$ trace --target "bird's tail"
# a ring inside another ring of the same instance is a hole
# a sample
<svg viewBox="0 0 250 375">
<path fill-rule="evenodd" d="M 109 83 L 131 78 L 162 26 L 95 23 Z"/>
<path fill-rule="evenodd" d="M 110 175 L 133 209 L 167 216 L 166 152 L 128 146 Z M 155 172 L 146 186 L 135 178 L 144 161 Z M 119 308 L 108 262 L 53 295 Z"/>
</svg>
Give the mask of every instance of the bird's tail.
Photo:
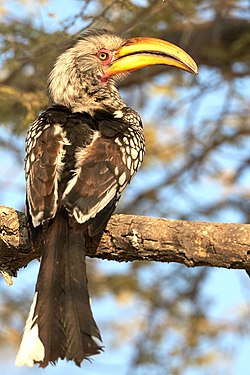
<svg viewBox="0 0 250 375">
<path fill-rule="evenodd" d="M 49 362 L 54 363 L 60 358 L 74 361 L 78 365 L 87 357 L 101 352 L 102 348 L 98 342 L 101 338 L 99 330 L 94 320 L 90 306 L 87 283 L 85 257 L 85 247 L 84 236 L 69 226 L 67 213 L 59 212 L 49 227 L 47 232 L 42 255 L 35 295 L 30 310 L 19 351 L 16 360 L 16 366 L 26 365 L 31 366 L 36 363 L 45 368 Z"/>
</svg>

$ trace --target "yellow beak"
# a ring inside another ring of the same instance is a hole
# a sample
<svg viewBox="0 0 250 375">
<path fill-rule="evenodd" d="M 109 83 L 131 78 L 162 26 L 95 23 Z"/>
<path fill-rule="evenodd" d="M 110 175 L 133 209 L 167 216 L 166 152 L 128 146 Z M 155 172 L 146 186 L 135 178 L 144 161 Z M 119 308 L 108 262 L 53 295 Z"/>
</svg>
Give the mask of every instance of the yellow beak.
<svg viewBox="0 0 250 375">
<path fill-rule="evenodd" d="M 198 74 L 198 69 L 194 60 L 183 50 L 179 47 L 169 42 L 160 39 L 143 37 L 134 38 L 128 39 L 124 45 L 116 51 L 114 60 L 105 73 L 110 76 L 123 72 L 127 72 L 153 65 L 167 65 L 176 67 L 187 71 L 194 74 Z"/>
</svg>

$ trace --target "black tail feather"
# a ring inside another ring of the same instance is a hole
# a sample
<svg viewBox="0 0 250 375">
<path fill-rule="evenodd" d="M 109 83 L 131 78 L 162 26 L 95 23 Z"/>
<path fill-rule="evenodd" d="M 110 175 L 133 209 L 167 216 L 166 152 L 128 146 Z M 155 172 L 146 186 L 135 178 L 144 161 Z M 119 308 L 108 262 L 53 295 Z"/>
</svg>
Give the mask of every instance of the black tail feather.
<svg viewBox="0 0 250 375">
<path fill-rule="evenodd" d="M 22 341 L 17 358 L 16 364 L 19 365 L 37 363 L 42 367 L 46 367 L 50 362 L 54 363 L 60 358 L 74 361 L 78 366 L 87 357 L 101 352 L 102 348 L 98 342 L 101 338 L 99 330 L 95 322 L 91 311 L 88 292 L 85 258 L 85 245 L 84 236 L 81 231 L 77 230 L 69 225 L 68 217 L 65 211 L 61 210 L 49 225 L 43 247 L 41 262 L 35 296 L 26 325 Z M 33 349 L 29 348 L 29 341 L 34 342 Z"/>
<path fill-rule="evenodd" d="M 65 329 L 67 340 L 67 347 L 66 358 L 69 360 L 74 360 L 78 366 L 84 358 L 87 358 L 92 355 L 100 353 L 101 349 L 100 345 L 96 341 L 101 339 L 100 332 L 94 320 L 90 306 L 86 273 L 85 252 L 85 243 L 84 236 L 79 232 L 71 228 L 70 227 L 69 232 L 66 259 L 65 291 L 64 312 Z"/>
<path fill-rule="evenodd" d="M 63 321 L 63 311 L 62 306 L 64 297 L 65 271 L 65 244 L 67 240 L 67 221 L 62 215 L 58 214 L 48 229 L 44 244 L 36 289 L 38 296 L 34 315 L 37 316 L 38 330 L 39 336 L 45 348 L 45 356 L 43 361 L 38 364 L 42 367 L 46 367 L 49 362 L 55 363 L 58 358 L 64 358 L 66 347 L 66 339 Z"/>
</svg>

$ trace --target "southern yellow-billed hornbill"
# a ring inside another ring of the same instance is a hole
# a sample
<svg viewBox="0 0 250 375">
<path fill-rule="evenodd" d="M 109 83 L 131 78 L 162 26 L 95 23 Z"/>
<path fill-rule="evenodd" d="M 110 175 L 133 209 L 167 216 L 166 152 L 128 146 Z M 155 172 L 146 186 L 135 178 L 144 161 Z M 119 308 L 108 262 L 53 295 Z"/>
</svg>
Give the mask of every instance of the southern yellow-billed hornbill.
<svg viewBox="0 0 250 375">
<path fill-rule="evenodd" d="M 124 73 L 150 65 L 162 64 L 174 66 L 193 73 L 197 73 L 196 64 L 188 54 L 173 44 L 155 38 L 134 38 L 125 40 L 106 30 L 92 30 L 83 34 L 68 47 L 59 57 L 49 77 L 49 89 L 52 105 L 38 117 L 30 127 L 26 142 L 27 217 L 33 248 L 41 247 L 41 262 L 35 294 L 16 361 L 17 366 L 38 364 L 45 368 L 49 362 L 55 363 L 59 358 L 73 360 L 78 365 L 86 358 L 102 351 L 100 332 L 93 318 L 89 302 L 85 260 L 86 247 L 85 242 L 86 236 L 94 236 L 103 230 L 116 206 L 122 192 L 140 166 L 145 151 L 142 123 L 139 115 L 122 100 L 114 84 Z"/>
</svg>

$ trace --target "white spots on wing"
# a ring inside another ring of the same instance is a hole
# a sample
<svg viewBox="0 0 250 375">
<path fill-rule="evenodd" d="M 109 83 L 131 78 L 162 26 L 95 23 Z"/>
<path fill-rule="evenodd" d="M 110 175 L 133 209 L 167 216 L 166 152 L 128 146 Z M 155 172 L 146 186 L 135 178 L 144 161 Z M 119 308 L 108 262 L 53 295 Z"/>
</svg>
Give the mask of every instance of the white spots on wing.
<svg viewBox="0 0 250 375">
<path fill-rule="evenodd" d="M 128 156 L 127 159 L 127 167 L 130 171 L 131 170 L 132 160 L 130 156 Z"/>
<path fill-rule="evenodd" d="M 120 186 L 123 186 L 126 180 L 126 174 L 124 171 L 121 176 L 120 176 L 118 181 Z"/>
<path fill-rule="evenodd" d="M 118 136 L 117 138 L 114 139 L 116 140 L 114 140 L 117 145 L 121 147 L 122 146 L 122 142 L 120 140 Z"/>
<path fill-rule="evenodd" d="M 119 168 L 116 166 L 114 170 L 115 175 L 118 176 L 119 174 Z"/>
<path fill-rule="evenodd" d="M 133 148 L 131 150 L 131 155 L 134 160 L 136 160 L 138 156 L 138 153 L 137 149 Z"/>
<path fill-rule="evenodd" d="M 130 140 L 130 144 L 131 148 L 134 148 L 135 146 L 135 144 L 132 138 Z"/>
<path fill-rule="evenodd" d="M 26 323 L 23 336 L 15 362 L 16 366 L 20 367 L 25 365 L 31 367 L 33 366 L 35 362 L 43 361 L 45 354 L 45 349 L 43 344 L 39 337 L 38 324 L 33 324 L 36 322 L 38 315 L 34 316 L 35 307 L 37 302 L 38 292 L 36 292 L 34 296 L 33 300 L 28 317 Z"/>
<path fill-rule="evenodd" d="M 130 138 L 134 138 L 135 137 L 135 133 L 133 129 L 134 128 L 129 127 L 128 130 L 130 137 Z"/>
<path fill-rule="evenodd" d="M 26 173 L 29 172 L 30 168 L 30 160 L 31 159 L 27 158 L 25 164 L 25 169 Z"/>
<path fill-rule="evenodd" d="M 124 115 L 122 111 L 120 110 L 118 110 L 113 113 L 114 117 L 115 118 L 119 118 L 117 119 L 123 118 Z"/>
<path fill-rule="evenodd" d="M 35 134 L 35 137 L 38 138 L 39 138 L 42 133 L 42 130 L 39 131 L 38 130 Z"/>
<path fill-rule="evenodd" d="M 138 130 L 139 129 L 133 129 L 133 127 L 128 127 L 128 133 L 122 136 L 122 138 L 117 137 L 116 142 L 120 147 L 120 151 L 122 155 L 122 161 L 129 171 L 131 178 L 139 168 L 143 159 L 145 149 L 144 148 L 144 137 L 142 128 Z"/>
<path fill-rule="evenodd" d="M 30 155 L 30 161 L 33 162 L 35 161 L 35 155 L 33 151 Z"/>
<path fill-rule="evenodd" d="M 137 170 L 139 169 L 140 163 L 139 159 L 137 158 L 134 162 L 134 169 Z"/>
<path fill-rule="evenodd" d="M 123 142 L 127 145 L 129 145 L 129 141 L 127 137 L 123 137 Z"/>
<path fill-rule="evenodd" d="M 140 163 L 142 163 L 144 155 L 144 152 L 140 151 L 139 153 L 139 157 Z"/>
</svg>

